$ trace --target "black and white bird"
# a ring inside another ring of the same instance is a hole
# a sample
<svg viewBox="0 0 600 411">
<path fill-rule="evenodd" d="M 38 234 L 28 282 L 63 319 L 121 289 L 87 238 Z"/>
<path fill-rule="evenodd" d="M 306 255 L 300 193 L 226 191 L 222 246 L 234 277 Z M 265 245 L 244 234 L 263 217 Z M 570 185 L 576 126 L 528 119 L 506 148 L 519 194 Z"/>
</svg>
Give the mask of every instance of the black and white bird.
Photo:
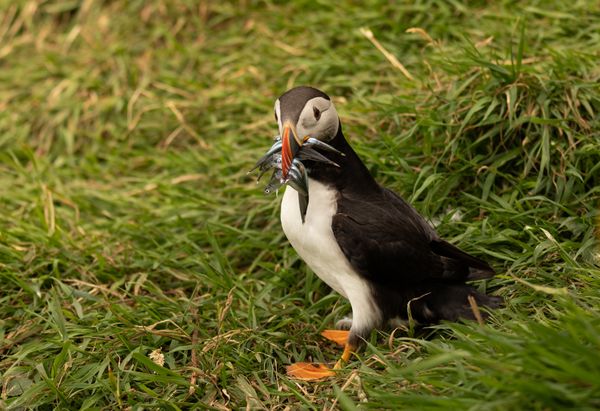
<svg viewBox="0 0 600 411">
<path fill-rule="evenodd" d="M 311 147 L 331 161 L 301 160 L 307 174 L 308 204 L 304 211 L 300 206 L 302 193 L 292 186 L 286 187 L 281 206 L 281 224 L 286 237 L 299 255 L 321 279 L 350 302 L 353 311 L 349 332 L 327 331 L 324 336 L 344 344 L 344 353 L 334 368 L 339 368 L 373 330 L 398 319 L 406 320 L 410 314 L 414 320 L 424 324 L 475 318 L 473 305 L 493 308 L 500 305 L 502 298 L 485 295 L 466 282 L 489 278 L 496 275 L 490 265 L 440 238 L 430 224 L 409 204 L 399 196 L 378 184 L 343 135 L 341 123 L 333 103 L 328 95 L 314 88 L 303 86 L 291 89 L 275 101 L 275 115 L 281 137 L 280 175 L 285 179 L 306 141 L 317 139 L 335 150 L 324 150 L 316 146 Z M 298 363 L 288 367 L 288 374 L 305 379 L 319 379 L 335 373 L 325 366 Z"/>
</svg>

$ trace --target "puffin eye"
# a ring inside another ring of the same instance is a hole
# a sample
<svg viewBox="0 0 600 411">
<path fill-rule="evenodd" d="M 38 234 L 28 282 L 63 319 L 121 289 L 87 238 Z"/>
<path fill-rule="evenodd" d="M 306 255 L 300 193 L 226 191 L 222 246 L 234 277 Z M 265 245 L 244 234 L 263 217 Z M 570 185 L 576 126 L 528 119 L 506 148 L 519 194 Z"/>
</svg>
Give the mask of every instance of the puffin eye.
<svg viewBox="0 0 600 411">
<path fill-rule="evenodd" d="M 321 112 L 317 107 L 313 106 L 313 110 L 315 118 L 315 120 L 319 120 L 321 116 Z"/>
<path fill-rule="evenodd" d="M 274 115 L 276 122 L 278 122 L 278 118 L 277 113 L 275 110 Z"/>
</svg>

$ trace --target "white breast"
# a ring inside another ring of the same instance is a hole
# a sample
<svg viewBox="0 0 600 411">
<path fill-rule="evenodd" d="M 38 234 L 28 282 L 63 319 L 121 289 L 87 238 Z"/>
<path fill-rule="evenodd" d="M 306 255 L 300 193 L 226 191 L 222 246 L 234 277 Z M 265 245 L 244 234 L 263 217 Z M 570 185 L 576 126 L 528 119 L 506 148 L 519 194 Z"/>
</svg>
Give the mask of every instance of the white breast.
<svg viewBox="0 0 600 411">
<path fill-rule="evenodd" d="M 353 326 L 365 326 L 369 324 L 375 325 L 379 320 L 380 315 L 379 311 L 373 303 L 369 285 L 355 272 L 340 248 L 331 229 L 332 218 L 337 212 L 336 192 L 332 188 L 309 178 L 309 202 L 304 224 L 302 222 L 298 202 L 298 194 L 292 187 L 287 187 L 283 197 L 281 209 L 281 221 L 284 233 L 293 247 L 300 256 L 319 277 L 332 288 L 345 297 L 349 299 L 353 310 Z"/>
</svg>

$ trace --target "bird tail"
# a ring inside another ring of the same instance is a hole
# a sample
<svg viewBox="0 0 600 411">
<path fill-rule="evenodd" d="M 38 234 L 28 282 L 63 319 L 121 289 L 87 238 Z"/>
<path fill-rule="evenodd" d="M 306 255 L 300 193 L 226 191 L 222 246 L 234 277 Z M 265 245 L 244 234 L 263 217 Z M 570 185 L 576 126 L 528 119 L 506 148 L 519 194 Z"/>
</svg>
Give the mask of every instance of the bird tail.
<svg viewBox="0 0 600 411">
<path fill-rule="evenodd" d="M 443 277 L 450 279 L 459 279 L 463 281 L 468 281 L 485 279 L 493 277 L 495 273 L 494 269 L 486 262 L 463 251 L 457 247 L 443 240 L 433 240 L 431 244 L 431 249 L 442 258 L 444 266 L 444 272 Z"/>
<path fill-rule="evenodd" d="M 467 285 L 444 285 L 435 288 L 427 295 L 415 300 L 411 307 L 411 312 L 417 321 L 428 323 L 433 323 L 445 320 L 450 321 L 455 321 L 462 319 L 475 320 L 480 314 L 483 319 L 488 317 L 488 310 L 498 308 L 503 305 L 503 299 L 500 297 L 487 295 L 478 291 L 474 287 Z M 469 302 L 469 297 L 472 297 L 474 304 Z"/>
<path fill-rule="evenodd" d="M 469 281 L 487 279 L 492 278 L 496 274 L 494 270 L 490 267 L 489 269 L 484 269 L 469 267 L 469 272 L 466 281 Z"/>
</svg>

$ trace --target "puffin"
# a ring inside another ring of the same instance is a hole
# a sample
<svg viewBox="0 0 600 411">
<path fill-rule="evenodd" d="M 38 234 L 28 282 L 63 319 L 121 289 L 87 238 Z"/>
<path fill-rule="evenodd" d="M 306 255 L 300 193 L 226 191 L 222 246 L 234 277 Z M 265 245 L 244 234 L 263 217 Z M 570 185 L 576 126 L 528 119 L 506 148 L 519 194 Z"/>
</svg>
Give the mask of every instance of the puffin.
<svg viewBox="0 0 600 411">
<path fill-rule="evenodd" d="M 321 280 L 350 302 L 352 315 L 337 324 L 341 329 L 323 331 L 323 336 L 343 346 L 343 353 L 332 369 L 326 365 L 300 362 L 287 366 L 287 375 L 302 380 L 318 380 L 336 375 L 371 332 L 410 319 L 424 325 L 447 321 L 476 319 L 480 321 L 489 315 L 487 310 L 480 311 L 478 307 L 497 308 L 503 303 L 501 297 L 487 295 L 479 291 L 471 282 L 490 278 L 496 273 L 489 264 L 442 239 L 424 217 L 403 198 L 378 183 L 345 138 L 340 119 L 331 98 L 322 91 L 307 85 L 289 89 L 275 101 L 274 110 L 280 137 L 263 161 L 261 169 L 275 168 L 274 179 L 286 188 L 281 201 L 280 221 L 285 236 L 300 257 Z"/>
</svg>

